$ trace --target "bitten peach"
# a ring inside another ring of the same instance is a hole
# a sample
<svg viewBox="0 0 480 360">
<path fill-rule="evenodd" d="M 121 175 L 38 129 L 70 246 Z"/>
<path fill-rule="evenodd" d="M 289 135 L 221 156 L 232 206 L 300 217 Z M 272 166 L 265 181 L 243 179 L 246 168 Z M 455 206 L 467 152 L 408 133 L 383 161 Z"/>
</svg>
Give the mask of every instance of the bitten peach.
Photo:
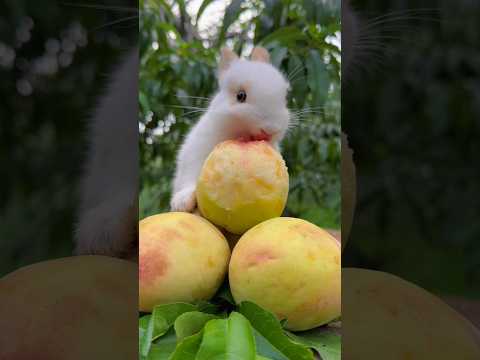
<svg viewBox="0 0 480 360">
<path fill-rule="evenodd" d="M 16 360 L 35 359 L 53 359 L 76 360 L 112 358 L 122 360 L 128 360 L 138 357 L 138 335 L 137 331 L 138 315 L 134 310 L 137 305 L 137 265 L 132 262 L 101 256 L 78 256 L 42 262 L 27 266 L 13 272 L 0 279 L 0 327 L 2 334 L 0 338 L 0 359 Z"/>
<path fill-rule="evenodd" d="M 339 242 L 331 235 L 317 226 L 301 219 L 281 217 L 268 220 L 254 227 L 243 235 L 233 250 L 229 271 L 229 278 L 233 297 L 237 303 L 247 300 L 254 302 L 277 315 L 278 319 L 287 319 L 287 328 L 293 330 L 307 330 L 327 323 L 341 315 L 341 252 Z"/>
<path fill-rule="evenodd" d="M 203 216 L 232 233 L 241 234 L 252 227 L 265 220 L 280 216 L 284 209 L 287 200 L 289 183 L 288 178 L 288 172 L 283 159 L 279 153 L 266 141 L 237 141 L 232 140 L 223 142 L 216 146 L 205 162 L 197 184 L 197 202 Z"/>
<path fill-rule="evenodd" d="M 342 273 L 344 287 L 343 298 L 343 325 L 348 329 L 348 335 L 342 338 L 342 358 L 347 360 L 374 359 L 453 359 L 471 360 L 480 359 L 480 337 L 472 324 L 441 300 L 423 289 L 396 276 L 382 272 L 356 268 L 343 268 Z"/>
<path fill-rule="evenodd" d="M 139 307 L 140 311 L 151 311 L 155 305 L 173 302 L 190 302 L 198 300 L 209 300 L 215 293 L 221 284 L 226 274 L 230 253 L 230 248 L 223 234 L 213 225 L 201 217 L 193 214 L 177 212 L 172 212 L 148 217 L 140 221 L 139 226 Z"/>
</svg>

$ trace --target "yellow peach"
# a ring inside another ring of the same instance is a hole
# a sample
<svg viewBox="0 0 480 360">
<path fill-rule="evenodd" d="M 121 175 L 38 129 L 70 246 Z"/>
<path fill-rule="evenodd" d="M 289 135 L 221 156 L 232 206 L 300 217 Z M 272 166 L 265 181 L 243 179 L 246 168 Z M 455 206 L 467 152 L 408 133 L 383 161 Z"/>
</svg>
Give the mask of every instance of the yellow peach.
<svg viewBox="0 0 480 360">
<path fill-rule="evenodd" d="M 230 140 L 217 145 L 205 162 L 197 184 L 197 202 L 203 216 L 215 224 L 224 228 L 232 233 L 241 234 L 250 228 L 265 220 L 280 216 L 284 209 L 288 194 L 288 172 L 283 159 L 279 153 L 266 141 L 238 141 Z"/>
<path fill-rule="evenodd" d="M 307 330 L 327 323 L 341 315 L 341 252 L 339 242 L 327 232 L 313 224 L 301 219 L 281 217 L 268 220 L 252 228 L 242 236 L 233 251 L 229 269 L 229 279 L 233 297 L 237 303 L 247 300 L 254 302 L 277 315 L 278 319 L 287 319 L 287 328 L 294 330 Z"/>
<path fill-rule="evenodd" d="M 213 225 L 201 217 L 193 214 L 177 212 L 172 212 L 148 217 L 140 221 L 139 226 L 139 307 L 140 311 L 151 311 L 155 305 L 173 302 L 192 302 L 198 300 L 209 300 L 219 288 L 226 274 L 230 253 L 229 245 L 221 232 Z"/>
<path fill-rule="evenodd" d="M 423 289 L 396 276 L 382 272 L 356 268 L 344 268 L 342 272 L 343 290 L 343 326 L 348 329 L 348 336 L 343 336 L 342 359 L 350 360 L 371 359 L 446 359 L 454 359 L 471 360 L 480 359 L 480 339 L 472 324 L 441 300 Z"/>
<path fill-rule="evenodd" d="M 53 359 L 76 360 L 113 358 L 121 360 L 132 359 L 138 357 L 138 314 L 135 310 L 137 306 L 138 278 L 137 265 L 131 262 L 103 256 L 79 256 L 42 262 L 27 266 L 13 272 L 0 279 L 0 326 L 2 334 L 0 338 L 0 359 L 16 360 L 27 359 Z"/>
</svg>

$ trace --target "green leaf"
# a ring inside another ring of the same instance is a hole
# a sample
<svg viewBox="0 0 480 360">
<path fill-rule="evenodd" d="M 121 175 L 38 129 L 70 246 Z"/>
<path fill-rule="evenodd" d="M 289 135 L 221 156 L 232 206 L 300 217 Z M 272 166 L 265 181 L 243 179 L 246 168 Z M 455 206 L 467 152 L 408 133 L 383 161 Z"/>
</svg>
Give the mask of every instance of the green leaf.
<svg viewBox="0 0 480 360">
<path fill-rule="evenodd" d="M 178 39 L 181 39 L 181 35 L 178 31 L 176 27 L 171 24 L 162 22 L 162 23 L 157 24 L 158 29 L 160 30 L 164 30 L 165 33 L 169 31 L 173 32 L 175 35 L 177 39 L 177 41 L 181 41 Z"/>
<path fill-rule="evenodd" d="M 196 24 L 198 24 L 198 22 L 201 16 L 205 10 L 208 6 L 209 5 L 216 0 L 204 0 L 198 10 L 196 20 Z"/>
<path fill-rule="evenodd" d="M 242 315 L 236 312 L 232 312 L 228 319 L 223 319 L 211 320 L 205 325 L 203 339 L 198 352 L 196 360 L 256 360 L 255 342 L 251 326 L 247 319 Z"/>
<path fill-rule="evenodd" d="M 303 344 L 316 350 L 321 356 L 322 360 L 341 360 L 341 337 L 335 330 L 327 326 L 325 326 L 308 331 L 296 333 L 289 333 L 290 337 L 299 343 Z"/>
<path fill-rule="evenodd" d="M 257 354 L 262 356 L 267 357 L 272 360 L 291 360 L 283 354 L 278 350 L 264 337 L 254 328 L 254 334 L 256 345 L 257 350 Z"/>
<path fill-rule="evenodd" d="M 186 312 L 195 311 L 196 307 L 193 305 L 185 303 L 173 303 L 175 304 L 170 304 L 155 306 L 151 315 L 147 315 L 139 319 L 139 353 L 141 358 L 144 358 L 148 356 L 153 342 L 154 341 L 165 334 L 174 323 L 177 317 Z"/>
<path fill-rule="evenodd" d="M 219 306 L 215 304 L 213 304 L 207 301 L 202 301 L 204 300 L 196 302 L 196 303 L 198 310 L 199 311 L 205 313 L 214 314 L 218 313 L 219 309 Z"/>
<path fill-rule="evenodd" d="M 314 0 L 304 0 L 303 3 L 304 8 L 306 13 L 306 19 L 310 22 L 316 23 L 316 16 L 317 12 L 316 11 L 317 7 L 321 6 L 320 1 Z"/>
<path fill-rule="evenodd" d="M 174 304 L 159 305 L 154 307 L 152 314 L 151 323 L 153 319 L 153 326 L 152 341 L 163 335 L 167 332 L 174 323 L 177 318 L 184 313 L 198 310 L 197 309 L 196 306 L 186 303 L 172 303 Z"/>
<path fill-rule="evenodd" d="M 148 315 L 143 317 L 139 321 L 139 354 L 141 359 L 145 359 L 148 354 L 152 343 L 154 327 L 154 323 L 152 315 Z"/>
<path fill-rule="evenodd" d="M 300 40 L 305 40 L 305 34 L 301 30 L 296 27 L 292 26 L 284 27 L 277 30 L 263 38 L 260 42 L 260 44 L 266 46 L 272 43 L 277 42 L 287 46 L 296 42 Z"/>
<path fill-rule="evenodd" d="M 252 325 L 277 351 L 288 359 L 303 360 L 312 360 L 314 359 L 312 351 L 305 346 L 292 341 L 284 331 L 278 319 L 271 313 L 263 309 L 254 303 L 245 301 L 247 302 L 241 302 L 239 312 L 242 314 L 249 320 Z"/>
<path fill-rule="evenodd" d="M 236 305 L 235 301 L 232 294 L 229 286 L 227 281 L 226 281 L 219 290 L 216 295 L 215 298 L 218 298 L 223 300 L 227 302 L 232 305 Z"/>
<path fill-rule="evenodd" d="M 201 343 L 203 335 L 203 331 L 192 336 L 186 338 L 181 341 L 177 346 L 174 352 L 168 360 L 198 360 L 197 354 Z"/>
<path fill-rule="evenodd" d="M 322 60 L 320 55 L 317 50 L 310 50 L 306 62 L 307 67 L 308 71 L 308 84 L 312 92 L 313 98 L 313 105 L 319 107 L 323 106 L 326 100 L 330 83 L 329 78 L 328 72 L 325 64 Z"/>
<path fill-rule="evenodd" d="M 140 91 L 139 94 L 139 101 L 143 111 L 145 113 L 151 109 L 148 99 L 146 95 L 143 91 Z"/>
<path fill-rule="evenodd" d="M 232 23 L 238 19 L 243 10 L 242 10 L 241 6 L 245 0 L 232 0 L 230 4 L 226 8 L 224 17 L 221 29 L 219 34 L 218 41 L 220 44 L 224 41 L 226 33 L 227 33 L 228 29 Z"/>
<path fill-rule="evenodd" d="M 197 311 L 184 313 L 178 317 L 175 321 L 174 326 L 175 332 L 178 340 L 182 340 L 187 337 L 195 334 L 201 331 L 207 322 L 210 320 L 217 318 L 215 315 L 204 313 Z"/>
<path fill-rule="evenodd" d="M 177 342 L 175 332 L 171 328 L 167 333 L 155 342 L 151 344 L 150 350 L 145 360 L 168 360 L 174 352 L 176 348 Z"/>
<path fill-rule="evenodd" d="M 142 350 L 145 346 L 145 342 L 148 341 L 148 342 L 151 346 L 151 340 L 146 339 L 146 330 L 140 327 L 139 330 L 139 358 L 142 360 L 143 360 L 147 357 L 143 355 L 142 354 Z M 147 352 L 148 354 L 148 351 Z"/>
<path fill-rule="evenodd" d="M 271 62 L 275 67 L 280 68 L 281 64 L 287 53 L 287 48 L 283 47 L 275 47 L 271 53 Z"/>
<path fill-rule="evenodd" d="M 152 314 L 147 314 L 149 315 L 145 315 L 140 318 L 139 319 L 139 328 L 144 329 L 142 330 L 147 330 L 149 321 L 150 321 L 151 315 Z"/>
<path fill-rule="evenodd" d="M 295 104 L 298 108 L 302 108 L 305 104 L 306 96 L 308 88 L 307 81 L 305 81 L 305 67 L 301 60 L 299 56 L 295 55 L 290 55 L 288 62 L 288 76 L 291 88 L 291 95 L 295 100 Z"/>
</svg>

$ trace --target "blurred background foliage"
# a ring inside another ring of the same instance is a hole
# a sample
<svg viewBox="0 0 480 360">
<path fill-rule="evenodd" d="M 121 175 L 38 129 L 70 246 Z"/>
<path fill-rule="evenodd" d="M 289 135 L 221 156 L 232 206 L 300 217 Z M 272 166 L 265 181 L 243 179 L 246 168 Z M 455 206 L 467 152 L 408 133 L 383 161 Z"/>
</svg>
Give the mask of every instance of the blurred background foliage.
<svg viewBox="0 0 480 360">
<path fill-rule="evenodd" d="M 199 116 L 198 109 L 209 105 L 205 101 L 190 97 L 212 97 L 217 87 L 215 72 L 221 47 L 228 46 L 243 56 L 249 56 L 254 45 L 262 45 L 270 51 L 272 62 L 290 78 L 292 90 L 287 101 L 292 112 L 302 110 L 297 126 L 287 135 L 282 144 L 282 152 L 290 172 L 290 194 L 285 214 L 307 219 L 325 227 L 340 228 L 340 0 L 270 0 L 266 1 L 246 0 L 220 1 L 204 0 L 200 1 L 140 0 L 140 125 L 141 175 L 140 218 L 155 213 L 168 211 L 171 183 L 175 167 L 175 156 L 184 136 Z"/>
<path fill-rule="evenodd" d="M 86 126 L 99 97 L 103 93 L 110 72 L 122 55 L 136 42 L 137 30 L 137 2 L 130 0 L 111 0 L 79 3 L 42 0 L 37 1 L 21 0 L 0 1 L 0 220 L 0 276 L 23 265 L 52 258 L 70 255 L 73 247 L 72 240 L 78 196 L 77 191 L 87 144 Z"/>
<path fill-rule="evenodd" d="M 363 71 L 342 88 L 342 129 L 348 134 L 357 167 L 358 185 L 358 202 L 351 236 L 342 260 L 343 265 L 371 268 L 394 273 L 431 291 L 442 294 L 454 294 L 480 298 L 480 225 L 479 221 L 480 173 L 478 162 L 480 130 L 480 3 L 470 1 L 426 0 L 417 2 L 393 0 L 358 0 L 352 2 L 362 20 L 368 36 L 364 44 Z"/>
</svg>

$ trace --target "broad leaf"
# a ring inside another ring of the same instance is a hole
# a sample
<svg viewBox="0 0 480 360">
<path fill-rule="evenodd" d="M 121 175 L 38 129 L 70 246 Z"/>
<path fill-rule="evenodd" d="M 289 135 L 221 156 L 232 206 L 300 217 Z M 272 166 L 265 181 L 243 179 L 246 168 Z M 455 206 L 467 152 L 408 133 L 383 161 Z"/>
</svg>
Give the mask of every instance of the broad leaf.
<svg viewBox="0 0 480 360">
<path fill-rule="evenodd" d="M 186 303 L 175 303 L 171 304 L 161 305 L 154 307 L 151 318 L 150 322 L 153 322 L 153 326 L 152 341 L 163 335 L 168 331 L 175 321 L 181 314 L 197 310 L 196 306 Z"/>
<path fill-rule="evenodd" d="M 203 333 L 204 333 L 202 342 L 200 346 L 196 360 L 209 360 L 213 359 L 220 360 L 256 360 L 255 342 L 251 326 L 247 319 L 242 315 L 234 311 L 228 319 L 218 319 L 209 321 L 205 326 Z"/>
<path fill-rule="evenodd" d="M 154 322 L 151 315 L 147 315 L 139 319 L 139 355 L 141 359 L 145 359 L 149 353 L 152 342 L 154 329 Z"/>
<path fill-rule="evenodd" d="M 303 360 L 312 360 L 314 359 L 312 351 L 304 345 L 294 342 L 284 331 L 278 319 L 271 313 L 263 309 L 257 305 L 251 302 L 242 302 L 239 311 L 249 320 L 252 325 L 277 351 L 288 359 Z"/>
<path fill-rule="evenodd" d="M 150 326 L 151 318 L 151 314 L 143 316 L 139 319 L 139 356 L 141 360 L 145 359 L 149 352 L 151 346 L 153 330 L 153 321 Z"/>
<path fill-rule="evenodd" d="M 167 333 L 155 342 L 151 344 L 150 350 L 145 360 L 168 360 L 174 352 L 176 348 L 177 342 L 176 338 L 175 333 L 171 328 Z"/>
<path fill-rule="evenodd" d="M 280 66 L 283 60 L 287 54 L 287 48 L 283 47 L 275 47 L 271 53 L 271 62 L 275 67 L 280 68 Z"/>
<path fill-rule="evenodd" d="M 291 26 L 289 27 L 283 27 L 275 31 L 263 38 L 259 43 L 265 46 L 272 43 L 277 42 L 287 46 L 293 44 L 298 41 L 306 38 L 304 33 L 296 27 Z"/>
<path fill-rule="evenodd" d="M 322 360 L 341 360 L 341 336 L 337 334 L 336 330 L 327 326 L 313 329 L 313 330 L 296 333 L 289 333 L 289 336 L 296 341 L 314 349 L 321 355 Z"/>
<path fill-rule="evenodd" d="M 181 315 L 175 320 L 174 327 L 177 338 L 179 341 L 189 336 L 191 336 L 201 331 L 207 322 L 213 319 L 218 318 L 215 315 L 204 313 L 197 311 L 192 312 L 188 312 Z"/>
<path fill-rule="evenodd" d="M 148 327 L 149 322 L 151 317 L 151 314 L 147 314 L 149 315 L 145 315 L 140 318 L 139 319 L 139 328 L 144 330 L 146 331 Z"/>
<path fill-rule="evenodd" d="M 319 53 L 317 50 L 310 50 L 309 55 L 306 60 L 306 63 L 308 71 L 308 84 L 312 92 L 313 100 L 313 105 L 319 107 L 324 106 L 328 93 L 330 82 L 328 72 L 325 63 L 323 62 Z"/>
<path fill-rule="evenodd" d="M 283 354 L 278 350 L 264 337 L 254 328 L 254 333 L 257 351 L 257 354 L 268 358 L 272 360 L 291 360 Z"/>
<path fill-rule="evenodd" d="M 175 303 L 171 304 L 161 305 L 154 307 L 152 314 L 140 318 L 139 323 L 139 354 L 141 358 L 145 358 L 149 354 L 152 342 L 166 333 L 174 323 L 177 317 L 186 312 L 195 311 L 196 307 L 193 305 L 185 303 Z"/>
<path fill-rule="evenodd" d="M 181 341 L 176 348 L 174 352 L 168 360 L 198 360 L 197 353 L 201 344 L 203 335 L 203 331 L 192 336 L 186 338 Z"/>
</svg>

